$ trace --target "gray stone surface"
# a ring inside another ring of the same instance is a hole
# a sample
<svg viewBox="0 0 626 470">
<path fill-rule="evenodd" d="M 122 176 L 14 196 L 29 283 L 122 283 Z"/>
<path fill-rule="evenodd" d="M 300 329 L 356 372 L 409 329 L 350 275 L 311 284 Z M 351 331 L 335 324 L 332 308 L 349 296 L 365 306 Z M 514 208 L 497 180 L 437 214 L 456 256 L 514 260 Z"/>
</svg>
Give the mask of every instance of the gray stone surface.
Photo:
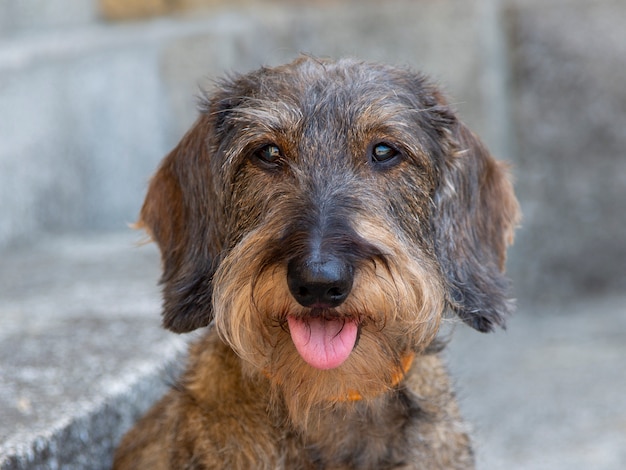
<svg viewBox="0 0 626 470">
<path fill-rule="evenodd" d="M 520 309 L 511 319 L 507 330 L 488 335 L 478 334 L 463 326 L 457 328 L 447 352 L 452 373 L 455 378 L 463 414 L 473 426 L 479 470 L 618 470 L 626 468 L 626 375 L 623 364 L 626 353 L 626 295 L 589 299 L 556 306 L 546 305 Z"/>
<path fill-rule="evenodd" d="M 12 39 L 4 42 L 0 48 L 0 188 L 0 246 L 36 239 L 41 232 L 63 232 L 91 229 L 121 229 L 135 218 L 150 174 L 169 147 L 165 139 L 168 120 L 163 101 L 164 94 L 158 75 L 158 45 L 165 35 L 176 34 L 165 26 L 139 28 L 129 26 L 114 28 L 71 29 L 34 37 Z"/>
<path fill-rule="evenodd" d="M 163 393 L 173 373 L 170 364 L 176 365 L 178 352 L 184 351 L 183 338 L 163 331 L 159 326 L 158 256 L 154 246 L 136 247 L 137 234 L 106 235 L 56 238 L 26 250 L 5 254 L 0 265 L 0 408 L 0 468 L 109 468 L 113 446 L 136 417 L 155 399 Z"/>
<path fill-rule="evenodd" d="M 523 227 L 519 234 L 511 266 L 522 294 L 542 301 L 626 291 L 626 129 L 626 29 L 622 26 L 626 13 L 626 2 L 557 1 L 551 2 L 520 2 L 509 14 L 513 63 L 515 118 L 519 146 L 516 167 L 517 186 L 524 213 Z"/>
</svg>

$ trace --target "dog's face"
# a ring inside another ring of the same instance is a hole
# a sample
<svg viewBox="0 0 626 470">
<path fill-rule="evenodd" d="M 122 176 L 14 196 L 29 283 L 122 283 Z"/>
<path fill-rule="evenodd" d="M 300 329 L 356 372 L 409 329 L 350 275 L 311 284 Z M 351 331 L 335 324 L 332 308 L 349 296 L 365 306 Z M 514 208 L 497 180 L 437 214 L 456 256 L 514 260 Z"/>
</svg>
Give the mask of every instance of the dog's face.
<svg viewBox="0 0 626 470">
<path fill-rule="evenodd" d="M 331 396 L 342 396 L 357 385 L 362 396 L 373 396 L 386 386 L 405 355 L 424 349 L 433 339 L 442 316 L 448 309 L 482 332 L 502 324 L 509 307 L 504 269 L 505 251 L 518 217 L 517 203 L 504 168 L 492 159 L 479 141 L 456 117 L 435 87 L 421 76 L 406 70 L 351 61 L 325 62 L 304 58 L 282 67 L 261 70 L 223 82 L 208 100 L 196 124 L 164 162 L 152 181 L 139 221 L 160 245 L 164 266 L 164 325 L 178 333 L 207 325 L 214 319 L 220 334 L 254 371 L 260 371 L 285 389 L 316 388 L 307 392 L 310 404 Z"/>
</svg>

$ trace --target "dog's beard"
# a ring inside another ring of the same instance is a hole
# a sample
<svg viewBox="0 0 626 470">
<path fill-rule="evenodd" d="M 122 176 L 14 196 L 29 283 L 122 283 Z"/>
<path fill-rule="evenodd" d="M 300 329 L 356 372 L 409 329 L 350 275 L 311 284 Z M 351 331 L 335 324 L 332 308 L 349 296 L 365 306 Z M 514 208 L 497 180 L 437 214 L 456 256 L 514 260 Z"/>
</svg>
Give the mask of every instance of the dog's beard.
<svg viewBox="0 0 626 470">
<path fill-rule="evenodd" d="M 216 274 L 214 297 L 215 320 L 218 333 L 242 359 L 242 366 L 246 375 L 270 379 L 275 403 L 285 403 L 292 421 L 305 420 L 315 410 L 322 411 L 341 404 L 350 403 L 355 396 L 364 401 L 376 399 L 394 386 L 394 379 L 407 355 L 424 349 L 435 338 L 444 304 L 443 287 L 433 281 L 440 278 L 427 272 L 428 263 L 413 263 L 406 255 L 396 254 L 389 258 L 397 260 L 384 266 L 376 263 L 365 264 L 356 274 L 352 292 L 345 302 L 333 309 L 317 310 L 300 306 L 290 294 L 286 279 L 286 268 L 282 265 L 269 266 L 259 271 L 248 269 L 261 256 L 263 244 L 252 237 L 241 241 L 222 262 Z M 400 265 L 405 272 L 399 275 Z"/>
</svg>

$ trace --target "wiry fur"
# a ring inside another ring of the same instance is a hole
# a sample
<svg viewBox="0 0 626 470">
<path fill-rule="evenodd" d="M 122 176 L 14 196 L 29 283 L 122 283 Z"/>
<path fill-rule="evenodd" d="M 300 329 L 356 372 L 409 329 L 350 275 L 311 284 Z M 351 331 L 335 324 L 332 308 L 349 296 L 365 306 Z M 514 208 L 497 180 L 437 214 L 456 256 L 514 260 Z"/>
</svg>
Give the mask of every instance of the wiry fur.
<svg viewBox="0 0 626 470">
<path fill-rule="evenodd" d="M 510 307 L 504 273 L 505 252 L 518 218 L 517 204 L 503 164 L 494 161 L 479 140 L 459 121 L 436 88 L 422 76 L 403 69 L 348 60 L 333 62 L 302 58 L 294 63 L 225 80 L 206 102 L 197 123 L 164 161 L 151 183 L 139 221 L 159 245 L 163 259 L 164 326 L 180 333 L 213 324 L 191 350 L 188 369 L 177 386 L 126 436 L 116 456 L 116 468 L 191 468 L 466 469 L 474 466 L 471 451 L 444 369 L 431 348 L 442 316 L 454 311 L 464 322 L 483 332 L 503 324 Z M 348 359 L 337 368 L 320 371 L 302 360 L 291 339 L 286 317 L 317 315 L 359 324 L 358 342 Z M 313 252 L 340 259 L 355 270 L 350 294 L 342 304 L 322 309 L 302 306 L 289 291 L 287 265 Z M 377 163 L 370 158 L 373 146 L 382 142 L 399 151 L 392 163 Z M 271 163 L 258 159 L 258 150 L 269 143 L 281 149 L 280 160 Z M 394 380 L 406 356 L 417 355 L 400 383 Z M 352 402 L 347 398 L 356 391 L 361 399 Z"/>
</svg>

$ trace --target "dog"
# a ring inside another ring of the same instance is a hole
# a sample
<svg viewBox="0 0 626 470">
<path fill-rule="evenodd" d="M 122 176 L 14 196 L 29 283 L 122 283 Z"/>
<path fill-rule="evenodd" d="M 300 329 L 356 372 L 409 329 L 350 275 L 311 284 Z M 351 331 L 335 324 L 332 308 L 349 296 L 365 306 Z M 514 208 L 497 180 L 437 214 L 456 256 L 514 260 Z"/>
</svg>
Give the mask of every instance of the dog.
<svg viewBox="0 0 626 470">
<path fill-rule="evenodd" d="M 423 75 L 407 69 L 349 59 L 335 61 L 302 56 L 289 64 L 234 76 L 219 82 L 213 94 L 204 96 L 198 120 L 164 161 L 151 181 L 138 223 L 160 247 L 163 267 L 163 326 L 179 334 L 207 326 L 201 338 L 191 345 L 187 368 L 170 392 L 147 413 L 124 438 L 115 455 L 115 469 L 469 469 L 475 466 L 471 444 L 439 353 L 443 344 L 436 336 L 442 321 L 455 316 L 482 333 L 503 325 L 512 308 L 504 269 L 507 246 L 512 242 L 519 212 L 507 166 L 494 160 L 480 140 L 460 121 L 438 88 Z"/>
</svg>

